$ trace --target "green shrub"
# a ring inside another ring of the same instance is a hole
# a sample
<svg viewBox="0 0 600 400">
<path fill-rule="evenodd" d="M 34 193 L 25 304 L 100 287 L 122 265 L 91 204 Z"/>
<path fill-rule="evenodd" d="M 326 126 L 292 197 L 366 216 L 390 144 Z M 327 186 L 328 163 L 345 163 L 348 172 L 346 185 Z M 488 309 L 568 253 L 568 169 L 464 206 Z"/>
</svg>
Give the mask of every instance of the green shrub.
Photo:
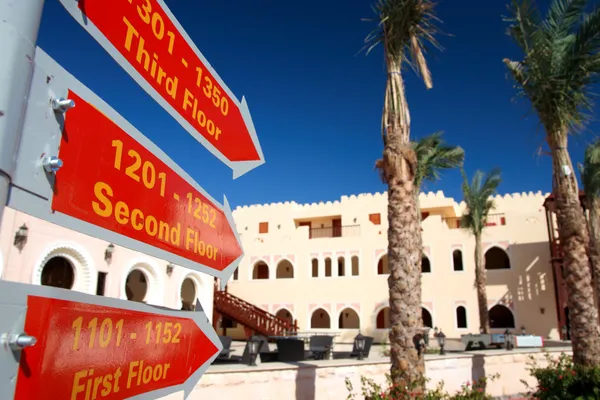
<svg viewBox="0 0 600 400">
<path fill-rule="evenodd" d="M 585 368 L 574 364 L 571 356 L 561 353 L 559 357 L 553 358 L 550 354 L 546 353 L 547 366 L 541 368 L 531 356 L 532 363 L 529 369 L 531 375 L 537 379 L 537 387 L 530 392 L 530 397 L 540 400 L 600 400 L 600 366 L 596 366 L 589 368 Z"/>
<path fill-rule="evenodd" d="M 361 376 L 361 392 L 363 400 L 492 400 L 491 396 L 485 393 L 485 389 L 488 379 L 484 377 L 479 380 L 472 383 L 468 382 L 462 385 L 461 389 L 458 393 L 451 395 L 443 391 L 444 383 L 442 382 L 433 390 L 427 390 L 423 393 L 419 393 L 413 388 L 406 387 L 402 388 L 393 384 L 389 375 L 386 375 L 387 384 L 385 388 L 377 384 L 372 380 Z M 345 381 L 347 390 L 349 391 L 348 400 L 357 400 L 352 383 L 347 377 Z M 491 380 L 495 379 L 499 376 L 491 376 Z"/>
</svg>

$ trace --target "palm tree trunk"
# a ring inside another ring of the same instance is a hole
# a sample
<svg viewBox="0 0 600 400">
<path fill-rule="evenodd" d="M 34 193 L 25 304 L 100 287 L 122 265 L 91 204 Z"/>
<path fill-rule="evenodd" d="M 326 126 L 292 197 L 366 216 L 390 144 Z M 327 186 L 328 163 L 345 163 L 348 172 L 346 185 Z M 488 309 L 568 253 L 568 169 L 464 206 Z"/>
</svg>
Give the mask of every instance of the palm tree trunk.
<svg viewBox="0 0 600 400">
<path fill-rule="evenodd" d="M 588 225 L 590 237 L 589 240 L 589 256 L 592 267 L 592 279 L 595 290 L 595 293 L 597 301 L 597 306 L 600 306 L 600 198 L 589 196 L 587 203 L 588 203 L 589 217 Z"/>
<path fill-rule="evenodd" d="M 422 325 L 421 308 L 421 252 L 420 239 L 421 235 L 415 199 L 414 171 L 416 158 L 410 142 L 410 122 L 402 78 L 400 74 L 400 66 L 388 61 L 388 81 L 386 91 L 386 109 L 383 122 L 387 133 L 382 159 L 388 188 L 388 259 L 390 270 L 388 281 L 390 301 L 390 322 L 391 328 L 389 333 L 391 364 L 391 377 L 396 384 L 418 390 L 423 390 L 425 385 L 424 376 L 425 371 L 424 354 L 419 354 L 415 345 L 415 339 L 419 337 Z"/>
<path fill-rule="evenodd" d="M 477 292 L 480 327 L 483 333 L 489 333 L 490 327 L 488 305 L 486 286 L 486 274 L 484 258 L 482 250 L 482 241 L 481 234 L 477 234 L 475 237 L 475 284 Z"/>
<path fill-rule="evenodd" d="M 598 312 L 595 306 L 591 272 L 588 256 L 586 250 L 589 238 L 572 163 L 567 148 L 567 129 L 559 131 L 546 130 L 551 133 L 548 141 L 552 152 L 554 183 L 554 192 L 556 199 L 556 210 L 560 243 L 564 251 L 564 261 L 563 276 L 567 287 L 569 314 L 573 352 L 573 359 L 576 364 L 587 366 L 600 365 L 600 334 L 598 324 Z M 566 175 L 562 167 L 570 169 L 570 174 Z"/>
</svg>

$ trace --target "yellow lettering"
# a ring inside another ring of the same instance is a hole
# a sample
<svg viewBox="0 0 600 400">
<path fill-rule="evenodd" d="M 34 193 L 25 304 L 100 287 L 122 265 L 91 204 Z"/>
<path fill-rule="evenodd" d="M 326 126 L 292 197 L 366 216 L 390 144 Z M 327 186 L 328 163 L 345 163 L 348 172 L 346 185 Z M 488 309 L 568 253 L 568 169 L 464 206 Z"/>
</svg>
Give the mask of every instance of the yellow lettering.
<svg viewBox="0 0 600 400">
<path fill-rule="evenodd" d="M 129 369 L 127 381 L 127 389 L 131 388 L 132 379 L 138 375 L 139 371 L 140 370 L 135 368 L 139 365 L 139 361 L 131 361 L 129 365 Z"/>
<path fill-rule="evenodd" d="M 107 184 L 99 181 L 94 186 L 94 193 L 96 197 L 104 206 L 102 209 L 98 202 L 94 201 L 92 203 L 92 207 L 95 213 L 103 217 L 107 217 L 111 215 L 112 211 L 112 204 L 108 198 L 113 196 L 113 192 L 111 187 Z M 106 192 L 106 195 L 103 193 Z"/>
<path fill-rule="evenodd" d="M 142 220 L 144 216 L 142 212 L 138 209 L 134 209 L 132 213 L 131 214 L 131 223 L 134 229 L 140 231 L 142 230 L 144 226 L 142 222 L 137 222 L 137 218 L 135 217 L 139 216 Z"/>
<path fill-rule="evenodd" d="M 137 31 L 131 24 L 126 17 L 123 17 L 123 21 L 127 26 L 127 31 L 125 41 L 125 47 L 129 52 L 131 49 L 132 40 L 133 36 L 138 37 L 139 37 L 139 33 Z"/>
<path fill-rule="evenodd" d="M 185 111 L 190 106 L 192 106 L 192 103 L 190 99 L 194 99 L 194 97 L 192 93 L 186 88 L 184 94 L 183 110 Z"/>
<path fill-rule="evenodd" d="M 104 377 L 102 382 L 103 388 L 101 391 L 101 396 L 105 397 L 109 395 L 111 392 L 113 388 L 112 383 L 113 376 L 109 374 Z"/>
<path fill-rule="evenodd" d="M 81 378 L 85 378 L 87 375 L 87 370 L 83 370 L 85 371 L 80 371 L 75 373 L 74 378 L 72 389 L 71 400 L 75 400 L 77 399 L 77 395 L 85 390 L 85 384 L 80 384 L 80 380 Z"/>
<path fill-rule="evenodd" d="M 126 203 L 122 201 L 118 201 L 115 206 L 115 218 L 118 223 L 123 225 L 128 223 L 129 219 L 129 208 Z"/>
</svg>

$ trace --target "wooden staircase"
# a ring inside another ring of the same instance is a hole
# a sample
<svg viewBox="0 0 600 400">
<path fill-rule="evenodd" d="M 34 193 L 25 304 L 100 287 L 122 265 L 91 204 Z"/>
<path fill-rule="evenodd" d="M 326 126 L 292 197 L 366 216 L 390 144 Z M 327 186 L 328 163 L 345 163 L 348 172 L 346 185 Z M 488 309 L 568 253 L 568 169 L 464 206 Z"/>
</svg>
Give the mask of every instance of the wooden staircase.
<svg viewBox="0 0 600 400">
<path fill-rule="evenodd" d="M 215 283 L 214 295 L 213 320 L 213 324 L 216 330 L 219 320 L 224 317 L 237 322 L 245 327 L 247 336 L 254 334 L 268 336 L 286 336 L 294 333 L 298 331 L 297 321 L 295 320 L 292 325 L 288 320 L 282 319 L 242 299 L 229 293 L 226 286 L 225 291 L 220 291 Z"/>
</svg>

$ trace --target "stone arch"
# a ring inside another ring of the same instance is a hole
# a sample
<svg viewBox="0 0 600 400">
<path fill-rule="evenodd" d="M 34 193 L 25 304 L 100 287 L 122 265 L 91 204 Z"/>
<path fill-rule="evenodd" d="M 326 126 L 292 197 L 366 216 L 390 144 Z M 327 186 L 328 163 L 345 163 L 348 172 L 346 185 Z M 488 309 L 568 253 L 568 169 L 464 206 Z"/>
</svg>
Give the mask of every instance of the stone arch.
<svg viewBox="0 0 600 400">
<path fill-rule="evenodd" d="M 466 306 L 460 305 L 456 307 L 455 311 L 456 321 L 456 325 L 457 329 L 464 329 L 468 328 L 468 323 Z"/>
<path fill-rule="evenodd" d="M 89 294 L 96 294 L 97 271 L 92 258 L 86 250 L 81 246 L 75 243 L 59 243 L 48 247 L 40 256 L 37 261 L 32 272 L 32 284 L 42 285 L 42 274 L 46 265 L 52 258 L 61 257 L 68 261 L 73 268 L 74 278 L 73 285 L 71 289 L 77 291 Z"/>
<path fill-rule="evenodd" d="M 358 312 L 352 307 L 348 306 L 341 311 L 338 318 L 338 329 L 360 329 L 360 317 Z"/>
<path fill-rule="evenodd" d="M 433 322 L 433 317 L 431 312 L 427 307 L 423 306 L 421 307 L 423 326 L 426 327 L 432 328 L 434 327 Z"/>
<path fill-rule="evenodd" d="M 294 265 L 288 259 L 284 258 L 278 262 L 276 270 L 276 279 L 293 279 L 294 277 Z"/>
<path fill-rule="evenodd" d="M 181 308 L 181 310 L 194 311 L 196 306 L 196 303 L 200 297 L 200 294 L 204 292 L 205 288 L 202 279 L 197 273 L 191 272 L 187 274 L 184 274 L 179 285 L 179 289 L 177 292 L 177 306 Z M 192 299 L 188 299 L 189 295 L 184 295 L 184 290 L 190 291 L 190 282 L 193 286 L 194 295 Z M 184 289 L 184 283 L 186 286 Z"/>
<path fill-rule="evenodd" d="M 270 275 L 270 272 L 268 264 L 265 261 L 261 260 L 257 260 L 259 261 L 255 262 L 252 268 L 252 280 L 262 280 L 269 279 Z"/>
<path fill-rule="evenodd" d="M 356 255 L 355 255 L 351 257 L 351 272 L 352 276 L 359 276 L 359 271 L 360 267 L 359 262 L 360 264 L 359 257 Z"/>
<path fill-rule="evenodd" d="M 288 321 L 291 325 L 293 325 L 294 319 L 293 315 L 287 308 L 283 307 L 276 311 L 275 315 L 280 319 Z"/>
<path fill-rule="evenodd" d="M 388 306 L 384 306 L 377 310 L 376 309 L 376 314 L 375 312 L 376 318 L 375 325 L 376 329 L 389 329 L 390 327 L 390 319 L 389 315 L 390 311 L 390 307 Z"/>
<path fill-rule="evenodd" d="M 163 276 L 155 262 L 149 259 L 140 259 L 131 263 L 129 268 L 126 269 L 122 277 L 120 294 L 120 298 L 127 300 L 127 282 L 130 274 L 138 270 L 144 277 L 147 285 L 146 292 L 142 301 L 148 304 L 160 305 L 164 302 L 163 295 L 165 291 Z"/>
<path fill-rule="evenodd" d="M 329 313 L 323 308 L 318 308 L 311 313 L 310 327 L 312 329 L 331 329 L 331 319 Z"/>
<path fill-rule="evenodd" d="M 485 270 L 493 270 L 510 269 L 511 267 L 510 259 L 506 250 L 501 248 L 497 246 L 492 246 L 486 250 L 485 255 Z"/>
<path fill-rule="evenodd" d="M 421 264 L 421 273 L 431 273 L 431 263 L 429 257 L 425 254 L 422 255 Z"/>
<path fill-rule="evenodd" d="M 377 274 L 380 275 L 385 275 L 389 274 L 390 270 L 389 269 L 389 264 L 388 255 L 389 254 L 385 253 L 379 259 L 377 263 Z"/>
<path fill-rule="evenodd" d="M 497 304 L 489 309 L 489 313 L 490 327 L 493 328 L 503 329 L 508 328 L 515 328 L 515 320 L 513 312 L 507 307 L 501 304 Z"/>
</svg>

